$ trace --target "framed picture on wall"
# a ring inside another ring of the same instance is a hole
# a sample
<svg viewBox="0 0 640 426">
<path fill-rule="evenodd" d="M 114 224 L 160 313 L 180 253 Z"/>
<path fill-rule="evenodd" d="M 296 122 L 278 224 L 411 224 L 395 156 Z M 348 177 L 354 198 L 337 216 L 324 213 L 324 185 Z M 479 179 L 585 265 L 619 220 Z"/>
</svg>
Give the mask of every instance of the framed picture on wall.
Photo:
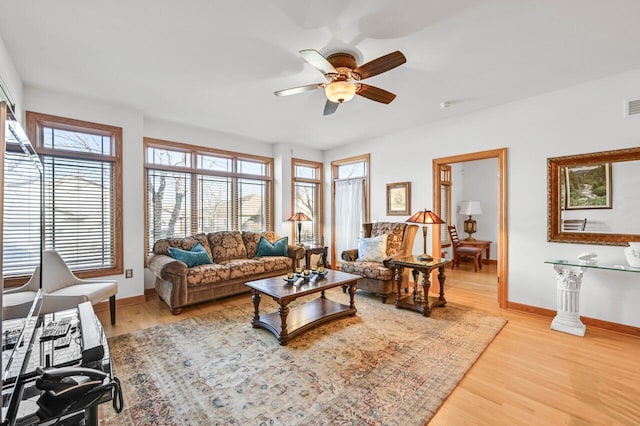
<svg viewBox="0 0 640 426">
<path fill-rule="evenodd" d="M 386 185 L 387 189 L 386 197 L 387 201 L 387 210 L 386 214 L 390 216 L 396 215 L 400 216 L 405 215 L 410 215 L 411 207 L 411 182 L 399 182 L 397 183 L 391 183 Z"/>
<path fill-rule="evenodd" d="M 600 163 L 598 164 L 579 166 L 569 166 L 565 168 L 565 208 L 569 210 L 572 209 L 608 209 L 612 208 L 611 194 L 611 163 Z"/>
</svg>

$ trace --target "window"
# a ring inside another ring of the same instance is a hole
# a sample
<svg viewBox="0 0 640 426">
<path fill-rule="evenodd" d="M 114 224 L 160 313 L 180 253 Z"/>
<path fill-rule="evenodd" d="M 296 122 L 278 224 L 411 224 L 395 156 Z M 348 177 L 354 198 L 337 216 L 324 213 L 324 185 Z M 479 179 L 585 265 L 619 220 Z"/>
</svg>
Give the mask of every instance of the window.
<svg viewBox="0 0 640 426">
<path fill-rule="evenodd" d="M 31 112 L 27 112 L 27 127 L 30 132 L 29 136 L 42 160 L 44 173 L 44 249 L 55 249 L 69 266 L 82 277 L 113 275 L 122 273 L 122 185 L 121 178 L 122 128 L 115 127 Z"/>
<path fill-rule="evenodd" d="M 293 206 L 292 213 L 301 212 L 307 215 L 313 221 L 309 222 L 301 222 L 302 225 L 300 239 L 299 243 L 308 244 L 318 243 L 323 245 L 322 224 L 322 163 L 315 162 L 296 159 L 292 159 L 293 178 L 292 181 Z M 292 222 L 292 235 L 297 235 L 294 228 L 296 224 Z"/>
<path fill-rule="evenodd" d="M 441 225 L 441 232 L 440 237 L 441 243 L 441 247 L 446 247 L 450 246 L 450 239 L 447 226 L 451 226 L 452 222 L 451 207 L 451 198 L 452 178 L 451 165 L 442 164 L 439 166 L 440 180 L 440 209 L 439 216 L 445 223 Z"/>
<path fill-rule="evenodd" d="M 155 240 L 170 237 L 184 237 L 201 232 L 207 233 L 224 230 L 264 231 L 273 228 L 272 159 L 145 138 L 145 164 L 147 224 L 146 247 L 147 253 L 151 252 Z"/>
<path fill-rule="evenodd" d="M 357 247 L 357 238 L 361 236 L 362 224 L 369 220 L 369 154 L 335 161 L 332 162 L 333 193 L 333 225 L 332 232 L 332 264 L 336 266 L 339 254 L 344 250 Z"/>
</svg>

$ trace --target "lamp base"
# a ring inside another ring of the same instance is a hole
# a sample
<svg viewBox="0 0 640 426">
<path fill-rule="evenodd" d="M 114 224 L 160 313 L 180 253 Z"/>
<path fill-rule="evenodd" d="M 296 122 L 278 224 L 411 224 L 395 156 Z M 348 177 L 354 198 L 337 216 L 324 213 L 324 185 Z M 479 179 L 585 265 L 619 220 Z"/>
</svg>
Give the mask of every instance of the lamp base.
<svg viewBox="0 0 640 426">
<path fill-rule="evenodd" d="M 468 237 L 463 240 L 468 241 L 476 241 L 475 237 L 474 239 L 470 234 Z"/>
<path fill-rule="evenodd" d="M 433 257 L 427 254 L 422 254 L 416 257 L 420 261 L 432 261 L 433 259 Z"/>
</svg>

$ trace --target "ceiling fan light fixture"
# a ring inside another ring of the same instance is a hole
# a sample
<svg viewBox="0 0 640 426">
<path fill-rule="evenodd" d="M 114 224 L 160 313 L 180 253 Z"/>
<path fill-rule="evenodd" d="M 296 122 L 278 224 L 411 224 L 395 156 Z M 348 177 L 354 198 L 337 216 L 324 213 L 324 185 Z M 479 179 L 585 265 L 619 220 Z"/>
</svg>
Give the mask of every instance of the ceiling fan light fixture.
<svg viewBox="0 0 640 426">
<path fill-rule="evenodd" d="M 332 102 L 337 103 L 342 103 L 350 100 L 355 96 L 356 90 L 355 85 L 350 83 L 346 81 L 338 80 L 326 85 L 325 90 L 326 97 Z"/>
</svg>

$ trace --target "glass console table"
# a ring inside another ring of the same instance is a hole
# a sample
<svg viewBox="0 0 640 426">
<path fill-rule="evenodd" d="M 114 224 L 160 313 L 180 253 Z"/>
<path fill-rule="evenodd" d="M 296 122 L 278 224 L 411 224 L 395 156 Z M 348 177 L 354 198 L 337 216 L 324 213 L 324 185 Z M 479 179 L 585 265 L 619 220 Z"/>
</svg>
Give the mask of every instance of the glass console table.
<svg viewBox="0 0 640 426">
<path fill-rule="evenodd" d="M 551 324 L 551 329 L 568 333 L 583 337 L 585 333 L 585 326 L 580 319 L 579 308 L 579 297 L 583 274 L 588 269 L 594 269 L 631 272 L 640 273 L 640 268 L 636 268 L 624 265 L 612 265 L 600 264 L 596 262 L 585 262 L 578 260 L 568 260 L 548 259 L 543 263 L 552 264 L 556 273 L 557 293 L 557 314 L 554 318 Z"/>
</svg>

